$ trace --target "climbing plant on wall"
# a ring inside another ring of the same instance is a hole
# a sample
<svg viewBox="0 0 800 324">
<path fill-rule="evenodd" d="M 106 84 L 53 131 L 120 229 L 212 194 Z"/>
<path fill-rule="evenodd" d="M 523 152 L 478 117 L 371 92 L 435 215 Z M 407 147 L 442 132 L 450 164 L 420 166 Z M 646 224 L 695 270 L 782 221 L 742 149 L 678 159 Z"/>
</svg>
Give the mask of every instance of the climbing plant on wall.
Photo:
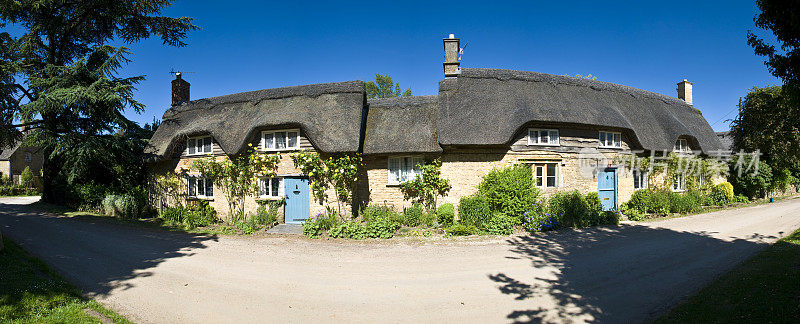
<svg viewBox="0 0 800 324">
<path fill-rule="evenodd" d="M 230 215 L 233 221 L 241 220 L 245 216 L 244 207 L 244 202 L 247 195 L 257 194 L 258 188 L 258 177 L 274 177 L 281 158 L 279 154 L 259 152 L 250 145 L 252 151 L 238 156 L 221 158 L 209 156 L 193 161 L 190 168 L 199 172 L 206 178 L 212 181 L 214 185 L 222 188 L 227 199 Z"/>
<path fill-rule="evenodd" d="M 332 187 L 335 192 L 338 211 L 341 216 L 343 204 L 351 204 L 355 185 L 357 181 L 359 169 L 363 166 L 363 160 L 360 154 L 345 154 L 327 157 L 323 157 L 314 152 L 299 152 L 291 155 L 294 165 L 309 177 L 310 184 L 312 195 L 320 204 L 326 204 L 328 197 L 326 190 Z"/>
<path fill-rule="evenodd" d="M 441 160 L 437 159 L 420 166 L 421 172 L 418 176 L 411 180 L 402 183 L 400 188 L 406 200 L 411 200 L 415 203 L 420 203 L 430 211 L 436 210 L 437 197 L 446 195 L 452 187 L 447 179 L 441 177 Z"/>
</svg>

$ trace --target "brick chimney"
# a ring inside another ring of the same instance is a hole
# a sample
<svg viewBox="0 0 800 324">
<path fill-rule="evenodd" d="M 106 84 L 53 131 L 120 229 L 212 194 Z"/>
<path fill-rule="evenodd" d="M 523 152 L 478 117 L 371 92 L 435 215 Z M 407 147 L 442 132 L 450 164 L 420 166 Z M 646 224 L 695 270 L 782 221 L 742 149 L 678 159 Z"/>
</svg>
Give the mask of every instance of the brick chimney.
<svg viewBox="0 0 800 324">
<path fill-rule="evenodd" d="M 454 34 L 449 34 L 449 37 L 443 39 L 445 62 L 444 60 L 443 66 L 445 78 L 449 78 L 456 77 L 460 74 L 460 64 L 458 55 L 460 48 L 460 38 L 455 38 Z"/>
<path fill-rule="evenodd" d="M 692 83 L 684 79 L 684 80 L 678 83 L 677 84 L 678 98 L 683 100 L 687 103 L 691 105 L 692 105 Z"/>
<path fill-rule="evenodd" d="M 190 83 L 182 79 L 180 71 L 175 74 L 175 79 L 171 81 L 172 87 L 172 106 L 179 105 L 190 100 Z"/>
</svg>

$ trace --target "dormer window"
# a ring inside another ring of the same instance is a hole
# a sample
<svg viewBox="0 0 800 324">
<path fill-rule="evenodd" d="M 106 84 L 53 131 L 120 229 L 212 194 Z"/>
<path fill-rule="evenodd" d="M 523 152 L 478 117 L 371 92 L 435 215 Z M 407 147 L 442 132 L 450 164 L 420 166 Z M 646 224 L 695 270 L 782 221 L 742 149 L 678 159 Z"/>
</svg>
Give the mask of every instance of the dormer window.
<svg viewBox="0 0 800 324">
<path fill-rule="evenodd" d="M 268 151 L 296 150 L 300 148 L 300 143 L 299 130 L 295 129 L 290 130 L 264 131 L 261 138 L 261 148 Z"/>
<path fill-rule="evenodd" d="M 189 138 L 187 142 L 187 155 L 197 155 L 212 154 L 212 138 L 209 136 L 205 136 L 203 137 L 199 137 Z"/>
<path fill-rule="evenodd" d="M 559 146 L 559 133 L 557 129 L 529 129 L 528 134 L 528 145 L 554 146 Z"/>
<path fill-rule="evenodd" d="M 674 149 L 675 152 L 690 152 L 691 150 L 686 139 L 678 139 L 675 144 Z"/>
<path fill-rule="evenodd" d="M 600 131 L 599 134 L 600 148 L 621 148 L 621 133 L 617 132 L 610 132 Z"/>
</svg>

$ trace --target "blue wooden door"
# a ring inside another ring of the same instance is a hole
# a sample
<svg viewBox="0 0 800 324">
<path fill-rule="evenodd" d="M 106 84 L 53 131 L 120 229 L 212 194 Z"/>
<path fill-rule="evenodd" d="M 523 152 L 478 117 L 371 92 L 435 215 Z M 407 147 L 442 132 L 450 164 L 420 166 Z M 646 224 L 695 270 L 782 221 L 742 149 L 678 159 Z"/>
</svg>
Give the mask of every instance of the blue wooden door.
<svg viewBox="0 0 800 324">
<path fill-rule="evenodd" d="M 308 179 L 299 177 L 291 178 L 286 177 L 284 181 L 284 186 L 286 202 L 285 209 L 285 223 L 292 224 L 299 224 L 308 219 L 310 215 L 309 188 Z"/>
<path fill-rule="evenodd" d="M 603 209 L 607 211 L 616 210 L 616 190 L 617 186 L 616 175 L 616 169 L 612 168 L 607 168 L 598 173 L 598 195 L 602 205 Z"/>
</svg>

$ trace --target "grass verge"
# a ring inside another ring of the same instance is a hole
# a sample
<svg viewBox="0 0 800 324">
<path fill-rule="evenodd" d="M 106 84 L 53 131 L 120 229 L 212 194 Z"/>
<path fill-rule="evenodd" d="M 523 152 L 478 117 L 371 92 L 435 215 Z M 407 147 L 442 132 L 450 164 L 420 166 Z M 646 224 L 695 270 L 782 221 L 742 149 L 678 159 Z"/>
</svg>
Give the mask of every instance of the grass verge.
<svg viewBox="0 0 800 324">
<path fill-rule="evenodd" d="M 762 323 L 800 323 L 800 228 L 792 234 L 784 238 L 720 278 L 656 321 L 656 323 L 728 323 L 739 322 Z"/>
<path fill-rule="evenodd" d="M 55 272 L 39 259 L 32 256 L 12 241 L 3 238 L 4 249 L 0 253 L 0 322 L 31 323 L 100 323 L 100 319 L 88 314 L 86 310 L 92 310 L 117 323 L 130 323 L 126 319 L 112 311 L 105 308 L 95 301 L 82 297 L 77 289 L 59 276 Z"/>
</svg>

